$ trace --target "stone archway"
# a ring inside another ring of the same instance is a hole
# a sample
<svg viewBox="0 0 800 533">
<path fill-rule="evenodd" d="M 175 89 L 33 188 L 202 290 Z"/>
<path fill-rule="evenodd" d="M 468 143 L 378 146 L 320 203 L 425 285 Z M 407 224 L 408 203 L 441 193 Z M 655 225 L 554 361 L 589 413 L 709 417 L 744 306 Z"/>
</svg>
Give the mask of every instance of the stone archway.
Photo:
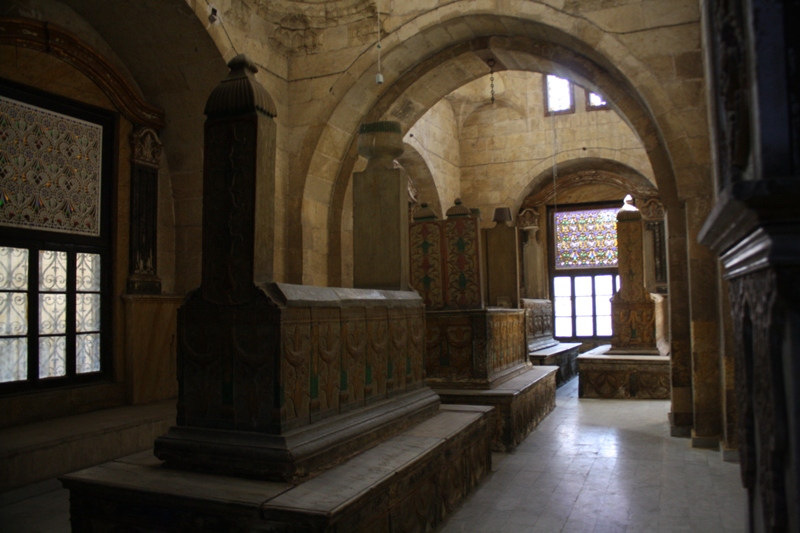
<svg viewBox="0 0 800 533">
<path fill-rule="evenodd" d="M 303 179 L 313 177 L 315 186 L 311 195 L 302 194 L 299 225 L 294 224 L 296 253 L 290 252 L 288 270 L 294 270 L 305 283 L 328 284 L 328 269 L 319 270 L 319 265 L 331 265 L 330 241 L 339 238 L 328 231 L 338 225 L 334 220 L 341 215 L 341 200 L 356 157 L 355 134 L 361 121 L 398 120 L 405 131 L 442 97 L 458 87 L 490 72 L 485 60 L 495 59 L 495 71 L 507 69 L 554 73 L 602 95 L 633 129 L 645 147 L 668 218 L 673 362 L 673 408 L 672 419 L 674 432 L 682 434 L 693 422 L 691 353 L 703 330 L 690 328 L 693 314 L 705 325 L 717 312 L 704 279 L 718 268 L 708 252 L 694 244 L 695 237 L 708 212 L 711 181 L 708 174 L 707 145 L 689 140 L 686 126 L 680 118 L 688 112 L 681 107 L 690 100 L 671 93 L 629 46 L 620 41 L 619 33 L 605 32 L 579 16 L 536 3 L 532 12 L 523 6 L 527 2 L 511 2 L 487 15 L 478 8 L 450 5 L 426 12 L 387 36 L 384 42 L 384 86 L 374 86 L 374 62 L 362 55 L 348 70 L 348 77 L 331 87 L 343 95 L 320 129 L 305 141 L 316 147 L 295 186 L 304 190 Z M 700 358 L 718 358 L 715 346 L 704 342 Z M 316 194 L 324 181 L 331 192 L 324 202 Z M 690 287 L 707 296 L 700 301 L 690 301 Z M 690 277 L 689 253 L 693 256 L 691 267 L 699 272 Z M 306 241 L 316 244 L 313 250 L 302 243 Z"/>
<path fill-rule="evenodd" d="M 558 192 L 594 185 L 598 185 L 619 190 L 621 195 L 630 194 L 637 198 L 647 199 L 658 198 L 659 193 L 655 186 L 644 176 L 635 170 L 617 161 L 594 158 L 583 158 L 564 162 L 558 164 L 558 179 L 554 185 L 552 178 L 553 174 L 552 167 L 541 172 L 532 179 L 527 187 L 523 190 L 518 203 L 520 211 L 529 208 L 533 208 L 550 203 L 557 199 Z"/>
<path fill-rule="evenodd" d="M 399 157 L 396 160 L 408 174 L 410 178 L 413 182 L 417 190 L 419 202 L 425 202 L 440 218 L 444 213 L 442 203 L 436 184 L 434 176 L 432 175 L 430 167 L 424 156 L 413 146 L 404 142 L 404 153 Z"/>
</svg>

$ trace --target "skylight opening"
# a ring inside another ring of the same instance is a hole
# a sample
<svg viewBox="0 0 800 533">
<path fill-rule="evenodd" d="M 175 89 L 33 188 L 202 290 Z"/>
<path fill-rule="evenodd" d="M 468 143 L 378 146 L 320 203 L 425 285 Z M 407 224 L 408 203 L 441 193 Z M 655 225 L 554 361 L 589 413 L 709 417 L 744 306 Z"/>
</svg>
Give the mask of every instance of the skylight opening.
<svg viewBox="0 0 800 533">
<path fill-rule="evenodd" d="M 547 75 L 546 79 L 547 95 L 547 113 L 567 112 L 574 109 L 573 94 L 571 84 L 568 80 L 552 75 Z"/>
</svg>

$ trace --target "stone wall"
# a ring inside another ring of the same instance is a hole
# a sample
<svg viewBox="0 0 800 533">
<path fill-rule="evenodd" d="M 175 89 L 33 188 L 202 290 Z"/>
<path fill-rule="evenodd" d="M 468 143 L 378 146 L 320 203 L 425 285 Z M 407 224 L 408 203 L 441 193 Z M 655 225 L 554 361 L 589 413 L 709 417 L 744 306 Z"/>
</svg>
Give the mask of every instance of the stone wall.
<svg viewBox="0 0 800 533">
<path fill-rule="evenodd" d="M 455 115 L 449 101 L 445 99 L 438 102 L 409 130 L 404 139 L 410 145 L 416 147 L 428 166 L 437 190 L 439 203 L 445 210 L 454 203 L 455 199 L 461 196 L 462 183 L 461 178 L 461 156 L 459 144 L 459 126 Z M 419 201 L 432 203 L 433 199 L 420 197 Z M 445 212 L 440 212 L 438 216 L 443 217 Z"/>
</svg>

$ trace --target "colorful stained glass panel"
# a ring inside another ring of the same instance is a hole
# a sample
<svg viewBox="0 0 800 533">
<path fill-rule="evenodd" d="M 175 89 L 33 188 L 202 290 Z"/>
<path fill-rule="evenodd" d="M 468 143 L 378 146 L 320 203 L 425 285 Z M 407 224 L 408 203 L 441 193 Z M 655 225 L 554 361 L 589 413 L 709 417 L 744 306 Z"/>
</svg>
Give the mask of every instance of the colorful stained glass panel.
<svg viewBox="0 0 800 533">
<path fill-rule="evenodd" d="M 0 226 L 8 226 L 94 236 L 100 236 L 100 206 L 103 126 L 0 96 Z"/>
<path fill-rule="evenodd" d="M 555 213 L 556 263 L 556 269 L 612 267 L 617 266 L 618 257 L 617 252 L 616 216 L 618 209 L 605 209 L 559 212 Z"/>
</svg>

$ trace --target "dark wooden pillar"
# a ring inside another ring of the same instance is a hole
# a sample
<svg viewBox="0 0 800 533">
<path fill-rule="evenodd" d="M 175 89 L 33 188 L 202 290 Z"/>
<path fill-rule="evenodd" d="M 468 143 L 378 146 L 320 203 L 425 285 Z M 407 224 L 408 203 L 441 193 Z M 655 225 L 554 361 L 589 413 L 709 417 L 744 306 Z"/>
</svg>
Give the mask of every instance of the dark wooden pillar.
<svg viewBox="0 0 800 533">
<path fill-rule="evenodd" d="M 132 294 L 161 294 L 161 281 L 157 274 L 158 177 L 162 147 L 156 132 L 151 128 L 137 127 L 131 135 L 130 237 L 129 242 L 129 274 L 127 280 L 127 293 Z"/>
</svg>

